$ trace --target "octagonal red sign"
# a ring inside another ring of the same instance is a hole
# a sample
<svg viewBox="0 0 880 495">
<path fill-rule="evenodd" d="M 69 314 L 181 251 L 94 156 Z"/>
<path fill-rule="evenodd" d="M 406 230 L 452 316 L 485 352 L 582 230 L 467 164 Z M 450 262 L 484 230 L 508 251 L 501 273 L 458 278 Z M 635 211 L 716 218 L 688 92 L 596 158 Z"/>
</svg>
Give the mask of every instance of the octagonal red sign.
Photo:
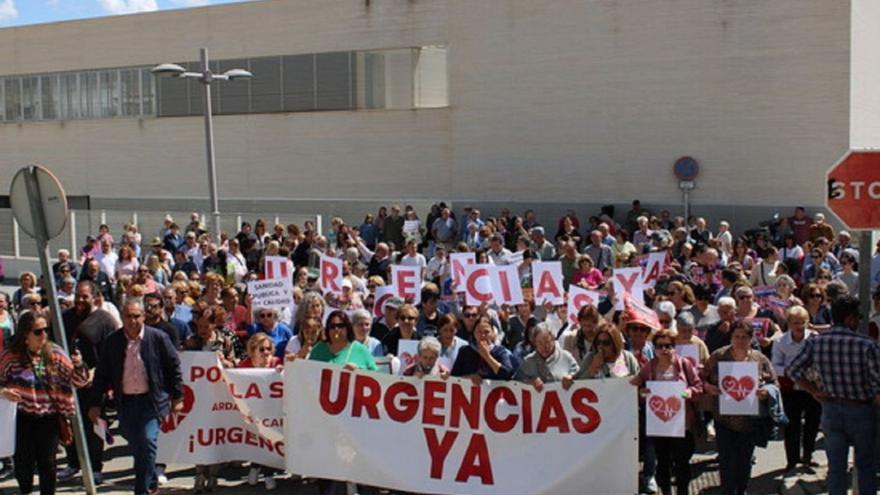
<svg viewBox="0 0 880 495">
<path fill-rule="evenodd" d="M 880 151 L 850 151 L 827 172 L 826 179 L 827 188 L 826 199 L 826 205 L 849 229 L 880 229 Z"/>
</svg>

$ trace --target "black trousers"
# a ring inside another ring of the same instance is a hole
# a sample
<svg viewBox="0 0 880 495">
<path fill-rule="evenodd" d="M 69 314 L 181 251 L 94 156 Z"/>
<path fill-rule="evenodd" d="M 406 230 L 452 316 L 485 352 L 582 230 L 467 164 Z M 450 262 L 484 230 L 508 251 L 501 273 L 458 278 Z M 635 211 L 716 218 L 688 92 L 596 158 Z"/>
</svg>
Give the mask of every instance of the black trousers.
<svg viewBox="0 0 880 495">
<path fill-rule="evenodd" d="M 55 455 L 57 450 L 59 439 L 57 416 L 35 416 L 19 411 L 16 420 L 16 450 L 14 456 L 14 469 L 19 488 L 22 494 L 30 494 L 33 489 L 33 479 L 35 468 L 39 477 L 39 487 L 41 495 L 51 495 L 55 493 L 56 481 Z"/>
<path fill-rule="evenodd" d="M 101 473 L 103 469 L 103 461 L 104 441 L 94 433 L 93 429 L 87 419 L 84 422 L 85 435 L 91 467 L 94 473 Z M 75 444 L 65 447 L 68 466 L 74 469 L 80 470 L 79 460 Z M 90 388 L 86 388 L 77 391 L 80 409 L 81 417 L 88 418 L 88 397 Z"/>
<path fill-rule="evenodd" d="M 787 464 L 795 464 L 803 458 L 810 458 L 815 450 L 815 443 L 819 428 L 821 416 L 821 404 L 814 399 L 809 393 L 799 390 L 791 390 L 782 394 L 784 408 L 789 421 L 785 429 L 784 440 Z M 801 446 L 803 450 L 801 455 Z"/>
<path fill-rule="evenodd" d="M 674 475 L 677 495 L 687 495 L 691 478 L 691 472 L 690 461 L 695 449 L 695 439 L 691 432 L 687 430 L 685 438 L 652 437 L 657 460 L 656 471 L 656 481 L 663 495 L 671 495 L 672 475 Z"/>
</svg>

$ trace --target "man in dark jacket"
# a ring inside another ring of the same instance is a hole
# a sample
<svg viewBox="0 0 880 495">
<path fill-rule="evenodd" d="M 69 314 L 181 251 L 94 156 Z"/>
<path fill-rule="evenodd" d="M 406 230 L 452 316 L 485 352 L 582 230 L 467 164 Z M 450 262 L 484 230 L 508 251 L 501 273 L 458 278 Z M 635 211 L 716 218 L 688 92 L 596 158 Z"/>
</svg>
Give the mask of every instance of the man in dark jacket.
<svg viewBox="0 0 880 495">
<path fill-rule="evenodd" d="M 94 424 L 99 421 L 101 396 L 110 388 L 114 389 L 121 432 L 128 441 L 134 456 L 135 486 L 135 495 L 146 495 L 157 489 L 156 457 L 159 426 L 162 419 L 172 411 L 179 412 L 183 406 L 182 378 L 178 356 L 169 337 L 162 331 L 145 325 L 145 310 L 139 301 L 129 301 L 123 308 L 123 328 L 115 332 L 106 339 L 93 381 L 89 418 Z"/>
</svg>

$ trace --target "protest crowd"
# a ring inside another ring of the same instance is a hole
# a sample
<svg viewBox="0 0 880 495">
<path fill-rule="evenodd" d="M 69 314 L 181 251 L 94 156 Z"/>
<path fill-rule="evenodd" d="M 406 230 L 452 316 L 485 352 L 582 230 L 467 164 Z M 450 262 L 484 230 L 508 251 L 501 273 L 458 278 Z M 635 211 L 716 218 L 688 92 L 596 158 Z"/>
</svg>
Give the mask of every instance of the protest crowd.
<svg viewBox="0 0 880 495">
<path fill-rule="evenodd" d="M 639 489 L 641 493 L 688 494 L 692 476 L 690 463 L 697 441 L 717 443 L 722 494 L 747 494 L 755 448 L 777 439 L 785 441 L 786 471 L 812 469 L 818 433 L 822 432 L 829 462 L 828 487 L 832 495 L 846 492 L 848 449 L 854 446 L 860 493 L 876 493 L 878 454 L 877 408 L 880 403 L 880 290 L 880 246 L 855 246 L 848 231 L 835 232 L 822 215 L 796 208 L 792 215 L 736 232 L 724 221 L 713 227 L 702 218 L 676 218 L 668 211 L 652 212 L 636 201 L 620 216 L 607 207 L 584 222 L 573 209 L 559 219 L 537 218 L 530 209 L 518 217 L 504 207 L 492 218 L 471 207 L 456 215 L 443 203 L 434 204 L 424 218 L 411 207 L 384 206 L 355 226 L 335 217 L 325 236 L 312 223 L 268 226 L 264 220 L 243 223 L 235 235 L 209 233 L 197 213 L 180 225 L 169 215 L 159 230 L 146 232 L 128 224 L 118 239 L 103 224 L 77 254 L 59 250 L 52 270 L 71 354 L 53 343 L 44 276 L 23 272 L 14 294 L 0 294 L 0 388 L 3 398 L 18 403 L 16 449 L 3 468 L 12 470 L 22 493 L 32 493 L 36 473 L 40 494 L 54 493 L 56 482 L 73 479 L 80 471 L 67 417 L 83 414 L 91 466 L 100 485 L 106 445 L 97 427 L 115 419 L 132 448 L 136 473 L 135 494 L 155 493 L 168 479 L 155 457 L 159 421 L 182 404 L 180 355 L 190 351 L 214 351 L 225 368 L 276 368 L 298 359 L 328 362 L 345 368 L 414 376 L 462 377 L 474 382 L 516 380 L 540 390 L 555 381 L 566 391 L 580 380 L 621 378 L 639 389 Z M 676 436 L 651 436 L 647 419 L 653 408 L 650 383 L 677 382 L 685 403 L 684 433 Z M 753 363 L 757 373 L 738 380 L 755 380 L 758 415 L 719 413 L 721 396 L 738 390 L 721 371 L 732 363 Z M 266 304 L 249 289 L 255 282 L 290 278 L 293 299 L 282 305 Z M 873 303 L 868 335 L 859 332 L 858 277 L 871 277 Z M 197 465 L 192 486 L 196 493 L 215 490 L 224 465 Z M 252 462 L 246 481 L 274 489 L 281 471 Z M 858 267 L 859 249 L 874 248 L 872 267 Z M 341 483 L 315 479 L 321 493 L 334 493 Z M 55 464 L 59 442 L 66 445 L 67 457 L 57 474 Z M 417 341 L 413 359 L 400 358 L 407 341 Z M 80 411 L 75 411 L 73 393 L 79 397 Z"/>
</svg>

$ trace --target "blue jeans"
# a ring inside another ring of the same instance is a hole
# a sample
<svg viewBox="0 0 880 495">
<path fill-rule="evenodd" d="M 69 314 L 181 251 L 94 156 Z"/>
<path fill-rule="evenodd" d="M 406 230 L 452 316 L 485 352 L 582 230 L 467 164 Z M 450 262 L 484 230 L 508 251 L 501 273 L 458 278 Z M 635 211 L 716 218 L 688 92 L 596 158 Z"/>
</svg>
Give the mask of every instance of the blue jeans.
<svg viewBox="0 0 880 495">
<path fill-rule="evenodd" d="M 753 432 L 741 432 L 729 429 L 716 420 L 716 435 L 719 457 L 719 467 L 721 482 L 721 490 L 723 495 L 742 495 L 746 493 L 751 475 L 752 463 L 752 458 L 755 448 Z"/>
<path fill-rule="evenodd" d="M 155 414 L 153 405 L 149 395 L 135 396 L 123 396 L 119 399 L 119 416 L 120 430 L 132 449 L 134 460 L 135 481 L 134 494 L 139 495 L 145 495 L 157 486 L 156 460 L 157 446 L 157 441 L 159 430 L 159 417 Z"/>
<path fill-rule="evenodd" d="M 825 436 L 826 450 L 829 465 L 828 474 L 828 487 L 830 495 L 845 495 L 847 491 L 847 463 L 849 447 L 853 446 L 855 450 L 855 464 L 858 470 L 858 485 L 860 494 L 877 493 L 876 477 L 875 440 L 877 424 L 876 419 L 876 410 L 872 404 L 860 405 L 826 400 L 823 404 L 821 427 Z"/>
</svg>

